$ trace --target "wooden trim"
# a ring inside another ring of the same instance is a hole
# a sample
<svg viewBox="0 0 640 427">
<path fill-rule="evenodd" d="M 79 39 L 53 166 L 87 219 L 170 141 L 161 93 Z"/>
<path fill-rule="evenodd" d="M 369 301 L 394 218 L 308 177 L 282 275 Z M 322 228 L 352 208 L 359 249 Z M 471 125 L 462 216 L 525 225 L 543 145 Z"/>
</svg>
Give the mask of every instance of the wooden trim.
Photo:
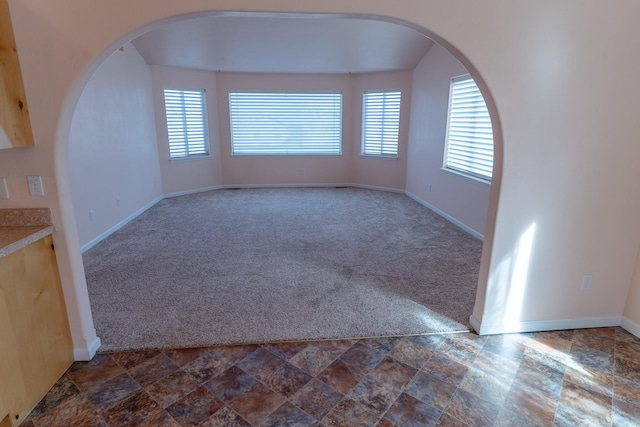
<svg viewBox="0 0 640 427">
<path fill-rule="evenodd" d="M 34 142 L 23 82 L 8 4 L 8 0 L 0 0 L 0 135 L 3 129 L 9 141 L 0 140 L 0 148 L 5 148 L 33 146 Z"/>
</svg>

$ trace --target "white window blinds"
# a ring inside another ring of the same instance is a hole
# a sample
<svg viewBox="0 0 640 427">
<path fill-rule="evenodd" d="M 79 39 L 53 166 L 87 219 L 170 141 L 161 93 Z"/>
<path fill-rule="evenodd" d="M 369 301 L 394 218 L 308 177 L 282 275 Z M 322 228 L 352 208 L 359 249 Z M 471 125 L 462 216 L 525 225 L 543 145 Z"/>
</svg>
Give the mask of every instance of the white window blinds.
<svg viewBox="0 0 640 427">
<path fill-rule="evenodd" d="M 205 95 L 203 90 L 191 90 L 165 89 L 164 94 L 169 143 L 170 159 L 193 156 L 208 155 L 208 136 L 206 120 Z"/>
<path fill-rule="evenodd" d="M 401 92 L 397 91 L 395 92 L 368 92 L 363 95 L 362 151 L 363 155 L 398 157 L 398 137 L 400 110 Z"/>
<path fill-rule="evenodd" d="M 491 120 L 483 96 L 472 78 L 468 75 L 453 79 L 451 84 L 444 167 L 486 180 L 491 181 L 493 162 L 493 138 Z"/>
<path fill-rule="evenodd" d="M 342 95 L 338 93 L 275 93 L 253 92 L 231 92 L 229 98 L 232 150 L 232 155 L 341 155 L 342 107 Z"/>
</svg>

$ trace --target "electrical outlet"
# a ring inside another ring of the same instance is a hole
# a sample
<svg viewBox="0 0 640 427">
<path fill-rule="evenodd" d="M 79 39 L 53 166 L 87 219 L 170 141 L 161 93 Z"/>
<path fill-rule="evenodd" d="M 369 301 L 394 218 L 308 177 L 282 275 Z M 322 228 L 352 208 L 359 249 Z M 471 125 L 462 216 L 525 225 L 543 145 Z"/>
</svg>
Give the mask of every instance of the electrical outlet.
<svg viewBox="0 0 640 427">
<path fill-rule="evenodd" d="M 121 199 L 118 197 L 116 197 L 116 207 L 119 207 L 120 205 Z"/>
<path fill-rule="evenodd" d="M 42 181 L 42 177 L 40 176 L 27 176 L 28 180 L 30 195 L 35 196 L 44 196 L 43 186 Z"/>
<path fill-rule="evenodd" d="M 89 212 L 89 216 L 90 222 L 93 222 L 95 217 L 95 213 L 94 210 L 90 210 Z"/>
<path fill-rule="evenodd" d="M 586 291 L 590 289 L 592 284 L 592 276 L 590 275 L 584 275 L 582 279 L 581 285 L 580 289 L 583 291 Z"/>
</svg>

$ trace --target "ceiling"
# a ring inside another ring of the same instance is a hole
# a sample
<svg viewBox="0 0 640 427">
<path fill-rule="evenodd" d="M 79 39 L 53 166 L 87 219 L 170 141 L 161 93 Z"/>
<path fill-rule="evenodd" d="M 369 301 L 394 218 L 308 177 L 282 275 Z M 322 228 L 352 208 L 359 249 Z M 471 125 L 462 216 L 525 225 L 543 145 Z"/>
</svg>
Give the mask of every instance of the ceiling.
<svg viewBox="0 0 640 427">
<path fill-rule="evenodd" d="M 173 66 L 216 71 L 297 73 L 359 73 L 379 71 L 411 69 L 416 66 L 433 44 L 432 40 L 412 29 L 393 23 L 365 19 L 347 18 L 263 17 L 219 16 L 207 16 L 166 24 L 135 39 L 132 43 L 149 64 Z"/>
</svg>

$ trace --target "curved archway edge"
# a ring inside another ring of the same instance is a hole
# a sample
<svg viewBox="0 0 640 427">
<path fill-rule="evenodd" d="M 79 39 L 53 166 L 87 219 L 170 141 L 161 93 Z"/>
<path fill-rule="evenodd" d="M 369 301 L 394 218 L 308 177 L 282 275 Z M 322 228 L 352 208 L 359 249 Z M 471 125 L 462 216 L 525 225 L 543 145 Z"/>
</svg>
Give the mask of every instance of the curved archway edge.
<svg viewBox="0 0 640 427">
<path fill-rule="evenodd" d="M 488 276 L 501 180 L 502 160 L 502 133 L 496 104 L 481 74 L 467 57 L 443 37 L 425 28 L 419 23 L 389 16 L 366 13 L 366 7 L 362 7 L 363 13 L 313 13 L 295 12 L 287 13 L 262 11 L 252 12 L 205 11 L 173 14 L 177 11 L 166 11 L 167 16 L 141 25 L 118 36 L 98 53 L 81 69 L 75 70 L 75 75 L 60 111 L 55 140 L 55 174 L 58 190 L 59 214 L 62 225 L 56 233 L 56 241 L 63 250 L 59 261 L 61 274 L 65 288 L 65 293 L 74 343 L 76 360 L 87 360 L 93 357 L 100 343 L 93 326 L 80 249 L 75 222 L 68 172 L 68 146 L 71 123 L 77 103 L 84 88 L 92 75 L 107 57 L 121 46 L 142 34 L 164 24 L 207 14 L 219 16 L 274 16 L 313 19 L 344 17 L 382 20 L 410 27 L 432 39 L 449 50 L 469 71 L 481 88 L 490 111 L 494 132 L 494 169 L 487 220 L 476 303 L 472 319 L 481 319 L 484 307 L 486 286 Z"/>
</svg>

